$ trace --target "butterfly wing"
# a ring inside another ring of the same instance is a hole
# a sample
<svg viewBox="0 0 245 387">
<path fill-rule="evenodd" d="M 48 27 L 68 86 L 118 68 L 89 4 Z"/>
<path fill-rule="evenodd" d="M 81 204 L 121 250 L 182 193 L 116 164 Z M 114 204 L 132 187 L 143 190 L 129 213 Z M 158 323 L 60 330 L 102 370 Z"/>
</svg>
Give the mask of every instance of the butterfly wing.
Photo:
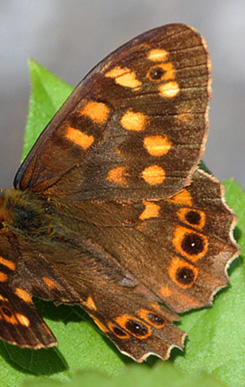
<svg viewBox="0 0 245 387">
<path fill-rule="evenodd" d="M 17 272 L 32 278 L 29 293 L 52 301 L 82 305 L 122 352 L 141 362 L 152 353 L 166 359 L 174 345 L 182 349 L 185 334 L 172 323 L 179 318 L 176 313 L 210 304 L 215 293 L 228 282 L 226 266 L 239 252 L 230 234 L 236 217 L 224 203 L 219 182 L 196 169 L 203 152 L 207 131 L 207 108 L 210 91 L 210 67 L 206 45 L 199 33 L 181 23 L 158 28 L 141 35 L 115 51 L 91 71 L 75 90 L 41 135 L 16 175 L 15 187 L 23 190 L 40 192 L 42 197 L 47 199 L 47 209 L 57 222 L 50 240 L 28 238 L 28 253 L 24 237 L 19 242 L 21 257 Z M 62 224 L 63 237 L 54 235 Z M 159 301 L 165 302 L 169 309 L 157 305 Z"/>
<path fill-rule="evenodd" d="M 200 34 L 192 28 L 181 24 L 174 24 L 154 29 L 139 36 L 115 51 L 91 71 L 77 87 L 43 132 L 17 173 L 15 180 L 15 187 L 25 190 L 42 191 L 58 196 L 77 195 L 80 200 L 93 199 L 137 200 L 151 198 L 166 197 L 179 191 L 188 182 L 202 155 L 207 132 L 207 108 L 210 91 L 209 59 L 206 46 Z"/>
<path fill-rule="evenodd" d="M 190 185 L 177 194 L 167 199 L 147 200 L 129 203 L 109 201 L 60 201 L 63 211 L 57 213 L 57 222 L 65 225 L 66 244 L 61 240 L 54 240 L 50 250 L 50 244 L 36 241 L 28 244 L 28 253 L 25 253 L 25 245 L 19 244 L 24 258 L 19 264 L 18 271 L 22 277 L 33 278 L 31 294 L 60 303 L 79 304 L 89 313 L 99 327 L 116 345 L 121 351 L 139 362 L 154 354 L 164 359 L 168 358 L 172 346 L 183 348 L 185 333 L 172 323 L 180 318 L 176 313 L 211 305 L 214 294 L 228 283 L 227 268 L 229 264 L 238 254 L 238 248 L 231 235 L 236 220 L 233 213 L 224 202 L 222 187 L 217 180 L 204 172 L 197 170 Z M 157 305 L 159 301 L 163 302 L 169 309 Z M 39 250 L 41 254 L 36 260 Z"/>
<path fill-rule="evenodd" d="M 29 291 L 32 295 L 45 299 L 51 300 L 58 304 L 62 303 L 79 305 L 87 311 L 104 334 L 108 336 L 121 351 L 140 363 L 150 355 L 154 354 L 163 359 L 167 359 L 173 346 L 183 349 L 185 333 L 174 325 L 173 321 L 180 319 L 177 315 L 156 302 L 157 297 L 132 274 L 129 268 L 125 268 L 116 261 L 115 257 L 91 240 L 85 240 L 79 250 L 72 245 L 64 247 L 58 240 L 52 244 L 52 251 L 48 245 L 46 251 L 43 245 L 39 246 L 38 243 L 29 244 L 27 255 L 21 240 L 20 248 L 25 256 L 18 268 L 18 274 L 22 273 L 21 278 L 16 280 L 15 286 L 19 286 L 18 281 L 29 283 Z M 29 327 L 29 336 L 35 333 L 35 325 Z M 35 256 L 41 248 L 43 256 L 36 260 Z M 32 280 L 30 284 L 30 272 Z"/>
<path fill-rule="evenodd" d="M 70 206 L 63 212 L 69 215 L 64 222 L 72 228 L 72 213 L 76 219 L 76 223 L 73 228 L 74 233 L 78 232 L 83 238 L 83 256 L 71 257 L 66 269 L 65 279 L 77 294 L 77 300 L 71 298 L 70 302 L 79 303 L 91 316 L 99 327 L 115 344 L 121 351 L 140 363 L 152 353 L 164 359 L 169 357 L 172 346 L 183 348 L 185 334 L 172 323 L 180 318 L 176 313 L 211 305 L 214 296 L 218 290 L 227 285 L 228 280 L 227 269 L 229 264 L 240 252 L 231 234 L 236 221 L 235 215 L 224 202 L 222 187 L 216 179 L 202 171 L 197 170 L 194 174 L 192 183 L 178 194 L 163 200 L 145 200 L 135 203 L 88 201 Z M 46 258 L 62 278 L 63 266 L 53 260 L 60 255 L 55 253 L 51 256 Z M 163 302 L 169 309 L 159 306 L 159 301 Z"/>
<path fill-rule="evenodd" d="M 57 345 L 57 341 L 50 329 L 42 319 L 37 312 L 29 291 L 23 281 L 18 270 L 17 264 L 19 256 L 18 243 L 12 232 L 1 232 L 0 237 L 0 338 L 12 344 L 16 344 L 22 347 L 29 347 L 37 349 L 43 347 L 49 347 Z"/>
<path fill-rule="evenodd" d="M 97 244 L 101 246 L 119 261 L 122 267 L 128 267 L 138 281 L 155 295 L 155 300 L 160 300 L 175 312 L 181 312 L 210 305 L 214 296 L 220 288 L 225 287 L 228 281 L 227 270 L 229 264 L 239 254 L 239 250 L 232 236 L 232 231 L 236 222 L 236 217 L 224 202 L 222 187 L 216 179 L 205 173 L 197 170 L 194 174 L 192 183 L 179 193 L 165 200 L 160 199 L 152 201 L 145 200 L 137 203 L 129 203 L 125 207 L 124 203 L 102 203 L 98 202 L 86 203 L 87 211 L 87 220 L 89 224 L 93 211 L 96 215 L 89 227 L 88 238 Z"/>
</svg>

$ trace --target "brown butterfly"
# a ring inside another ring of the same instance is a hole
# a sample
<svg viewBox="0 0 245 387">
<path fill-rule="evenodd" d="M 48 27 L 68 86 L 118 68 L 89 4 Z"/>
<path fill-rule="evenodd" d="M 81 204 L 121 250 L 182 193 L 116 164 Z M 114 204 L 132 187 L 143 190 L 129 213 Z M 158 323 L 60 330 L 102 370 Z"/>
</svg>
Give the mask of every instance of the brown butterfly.
<svg viewBox="0 0 245 387">
<path fill-rule="evenodd" d="M 177 313 L 210 305 L 215 293 L 228 283 L 227 266 L 238 254 L 238 248 L 231 234 L 237 218 L 224 202 L 222 185 L 214 178 L 196 167 L 204 151 L 208 124 L 208 103 L 210 95 L 210 62 L 205 42 L 197 30 L 182 24 L 172 24 L 146 32 L 119 48 L 96 66 L 77 87 L 40 136 L 17 173 L 13 188 L 2 191 L 0 200 L 0 338 L 10 343 L 33 348 L 50 347 L 57 344 L 55 337 L 37 312 L 32 301 L 32 295 L 56 303 L 77 304 L 86 310 L 100 328 L 123 353 L 140 362 L 152 354 L 164 359 L 168 359 L 172 346 L 183 348 L 185 335 L 173 322 L 180 319 Z"/>
</svg>

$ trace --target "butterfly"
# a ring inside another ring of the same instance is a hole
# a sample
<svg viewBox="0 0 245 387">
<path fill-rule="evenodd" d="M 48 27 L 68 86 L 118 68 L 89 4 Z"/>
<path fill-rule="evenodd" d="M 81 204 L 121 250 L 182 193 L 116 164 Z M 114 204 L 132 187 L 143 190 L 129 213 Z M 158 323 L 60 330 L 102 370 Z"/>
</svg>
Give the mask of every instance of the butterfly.
<svg viewBox="0 0 245 387">
<path fill-rule="evenodd" d="M 3 190 L 0 195 L 0 338 L 12 344 L 35 349 L 57 345 L 56 338 L 36 310 L 31 297 L 51 300 L 56 304 L 80 305 L 121 352 L 140 362 L 153 354 L 165 360 L 174 346 L 183 350 L 186 333 L 174 324 L 180 313 L 212 304 L 214 294 L 228 283 L 227 266 L 238 254 L 238 248 L 231 234 L 237 219 L 225 203 L 223 189 L 218 180 L 198 168 L 198 164 L 204 152 L 208 126 L 208 104 L 211 92 L 210 59 L 204 39 L 196 30 L 183 24 L 171 24 L 145 32 L 116 50 L 101 62 L 83 79 L 44 130 L 20 167 L 14 180 L 14 188 Z"/>
</svg>

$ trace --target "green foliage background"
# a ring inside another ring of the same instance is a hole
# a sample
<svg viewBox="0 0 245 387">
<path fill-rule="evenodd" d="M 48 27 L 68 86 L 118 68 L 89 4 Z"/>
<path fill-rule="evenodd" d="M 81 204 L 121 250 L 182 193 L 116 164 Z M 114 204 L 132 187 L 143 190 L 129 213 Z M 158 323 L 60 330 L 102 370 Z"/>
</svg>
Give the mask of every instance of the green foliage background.
<svg viewBox="0 0 245 387">
<path fill-rule="evenodd" d="M 56 308 L 52 303 L 44 302 L 37 300 L 36 304 L 39 311 L 53 331 L 59 342 L 59 348 L 43 349 L 37 351 L 23 349 L 0 342 L 0 375 L 1 385 L 14 387 L 21 386 L 37 387 L 42 386 L 87 386 L 94 385 L 102 387 L 107 386 L 123 386 L 132 387 L 136 385 L 144 387 L 150 386 L 181 387 L 240 387 L 245 386 L 244 364 L 245 350 L 245 314 L 244 301 L 245 297 L 244 276 L 244 268 L 241 256 L 231 264 L 229 271 L 231 279 L 230 285 L 216 296 L 213 307 L 184 314 L 182 318 L 180 327 L 189 334 L 184 353 L 174 349 L 169 360 L 165 362 L 151 358 L 146 364 L 137 365 L 121 354 L 99 331 L 87 315 L 78 307 L 61 306 Z M 65 83 L 34 61 L 30 61 L 30 66 L 32 89 L 28 119 L 24 141 L 23 157 L 27 154 L 37 137 L 72 90 L 71 86 Z M 245 196 L 238 184 L 231 180 L 225 181 L 227 203 L 231 206 L 239 217 L 239 221 L 235 233 L 236 238 L 240 244 L 243 256 L 245 252 Z"/>
</svg>

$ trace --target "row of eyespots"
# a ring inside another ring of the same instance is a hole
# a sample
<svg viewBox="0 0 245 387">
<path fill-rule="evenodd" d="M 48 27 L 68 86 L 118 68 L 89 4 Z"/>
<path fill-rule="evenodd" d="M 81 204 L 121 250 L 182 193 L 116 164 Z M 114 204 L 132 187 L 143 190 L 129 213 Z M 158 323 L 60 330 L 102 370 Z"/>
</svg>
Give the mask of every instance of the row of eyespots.
<svg viewBox="0 0 245 387">
<path fill-rule="evenodd" d="M 178 225 L 174 231 L 173 244 L 177 251 L 181 253 L 185 257 L 194 262 L 203 257 L 207 253 L 208 249 L 208 241 L 207 237 L 203 234 L 197 231 Z M 179 219 L 184 223 L 197 229 L 201 230 L 204 228 L 206 221 L 205 213 L 202 211 L 197 209 L 181 208 L 176 213 Z"/>
<path fill-rule="evenodd" d="M 145 339 L 152 335 L 152 331 L 151 326 L 152 326 L 158 329 L 162 329 L 167 323 L 167 320 L 153 312 L 145 309 L 141 309 L 135 312 L 140 318 L 140 319 L 135 316 L 124 314 L 114 319 L 114 322 L 110 321 L 108 323 L 109 330 L 115 334 L 118 338 L 123 339 L 127 339 L 133 336 L 140 339 Z"/>
<path fill-rule="evenodd" d="M 174 229 L 173 242 L 174 246 L 179 253 L 190 261 L 195 262 L 206 255 L 208 250 L 208 239 L 204 234 L 179 225 Z M 183 288 L 187 288 L 193 286 L 198 276 L 198 268 L 195 266 L 179 258 L 173 258 L 170 267 L 168 268 L 168 272 L 172 280 L 179 286 Z M 200 230 L 204 228 L 206 221 L 205 213 L 199 209 L 181 208 L 176 213 L 179 219 L 184 223 Z M 188 204 L 192 206 L 192 203 Z"/>
<path fill-rule="evenodd" d="M 175 229 L 174 234 L 173 243 L 176 249 L 185 257 L 194 262 L 203 257 L 208 252 L 208 242 L 206 236 L 200 233 L 178 225 Z M 196 279 L 197 278 L 198 270 L 195 266 L 190 264 L 183 260 L 177 258 L 172 260 L 171 264 L 168 270 L 170 277 L 174 282 L 183 287 L 187 287 L 192 286 Z M 205 214 L 203 211 L 184 208 L 186 209 L 179 209 L 177 213 L 180 219 L 188 224 L 200 229 L 205 226 Z M 143 201 L 145 208 L 139 218 L 144 220 L 160 216 L 160 205 L 156 202 Z M 172 201 L 178 204 L 192 205 L 192 199 L 187 190 L 183 190 L 182 192 L 174 197 Z M 161 293 L 164 297 L 169 297 L 172 293 L 171 289 L 162 286 Z"/>
</svg>

